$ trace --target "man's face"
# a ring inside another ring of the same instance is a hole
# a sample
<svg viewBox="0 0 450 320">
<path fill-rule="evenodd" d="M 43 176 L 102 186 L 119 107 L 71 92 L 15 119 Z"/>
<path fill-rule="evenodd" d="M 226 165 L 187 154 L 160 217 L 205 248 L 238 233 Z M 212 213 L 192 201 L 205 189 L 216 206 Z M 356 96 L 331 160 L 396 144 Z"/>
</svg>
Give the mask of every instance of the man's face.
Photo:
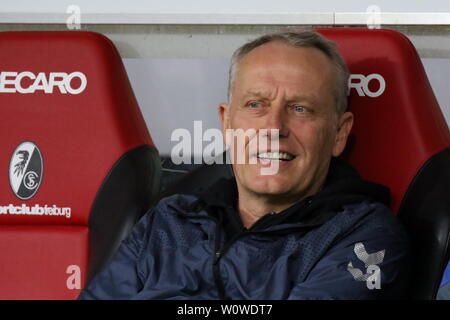
<svg viewBox="0 0 450 320">
<path fill-rule="evenodd" d="M 256 139 L 258 134 L 245 140 L 245 150 L 232 150 L 233 166 L 239 191 L 259 196 L 279 198 L 302 198 L 313 194 L 319 190 L 327 174 L 331 156 L 337 156 L 343 151 L 352 123 L 352 114 L 348 112 L 338 118 L 335 109 L 334 88 L 336 75 L 332 63 L 326 55 L 316 48 L 298 48 L 279 42 L 270 42 L 253 50 L 240 61 L 236 70 L 231 90 L 231 104 L 220 104 L 219 109 L 223 129 L 255 129 L 257 134 L 261 129 L 278 129 L 280 157 L 275 159 L 276 154 L 253 152 L 250 147 L 252 139 Z M 276 174 L 262 176 L 261 169 L 273 165 L 272 161 L 277 161 L 278 169 Z M 236 154 L 245 154 L 246 164 L 236 164 Z M 249 164 L 252 157 L 256 164 Z"/>
</svg>

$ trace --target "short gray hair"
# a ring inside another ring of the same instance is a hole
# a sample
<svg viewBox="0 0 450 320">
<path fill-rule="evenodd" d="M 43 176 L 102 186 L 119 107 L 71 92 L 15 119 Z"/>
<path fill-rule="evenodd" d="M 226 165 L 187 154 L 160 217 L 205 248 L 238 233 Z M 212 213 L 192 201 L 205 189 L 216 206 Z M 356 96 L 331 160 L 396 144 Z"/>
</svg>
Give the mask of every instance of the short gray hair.
<svg viewBox="0 0 450 320">
<path fill-rule="evenodd" d="M 241 59 L 254 49 L 264 44 L 271 42 L 278 41 L 297 47 L 311 47 L 316 48 L 323 52 L 331 61 L 335 67 L 336 75 L 336 80 L 334 93 L 336 110 L 338 115 L 342 114 L 347 110 L 348 102 L 347 98 L 349 71 L 345 62 L 337 49 L 337 45 L 316 32 L 311 30 L 301 30 L 297 31 L 293 31 L 281 32 L 264 35 L 246 43 L 236 50 L 232 56 L 229 72 L 228 97 L 231 103 L 231 94 L 236 68 Z"/>
</svg>

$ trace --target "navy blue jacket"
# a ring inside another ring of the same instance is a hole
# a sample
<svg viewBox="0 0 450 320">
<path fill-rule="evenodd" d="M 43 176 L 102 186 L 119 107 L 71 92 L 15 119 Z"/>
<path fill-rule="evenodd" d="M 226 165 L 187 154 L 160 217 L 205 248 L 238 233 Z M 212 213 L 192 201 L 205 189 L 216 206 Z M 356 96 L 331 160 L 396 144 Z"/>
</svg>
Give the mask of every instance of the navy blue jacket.
<svg viewBox="0 0 450 320">
<path fill-rule="evenodd" d="M 248 230 L 243 227 L 235 206 L 237 193 L 234 179 L 219 181 L 208 193 L 201 195 L 178 194 L 163 199 L 142 218 L 123 242 L 108 266 L 94 278 L 80 294 L 79 299 L 396 299 L 405 298 L 408 279 L 409 248 L 407 234 L 385 205 L 389 200 L 389 189 L 361 179 L 355 170 L 341 160 L 333 159 L 325 187 L 313 197 L 306 198 L 281 213 L 265 215 Z"/>
</svg>

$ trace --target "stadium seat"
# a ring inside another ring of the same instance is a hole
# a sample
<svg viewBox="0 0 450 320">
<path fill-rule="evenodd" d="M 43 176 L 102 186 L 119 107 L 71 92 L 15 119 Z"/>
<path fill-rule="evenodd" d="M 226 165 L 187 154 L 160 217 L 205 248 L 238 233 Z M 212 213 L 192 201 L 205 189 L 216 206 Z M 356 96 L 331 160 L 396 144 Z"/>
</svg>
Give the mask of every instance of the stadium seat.
<svg viewBox="0 0 450 320">
<path fill-rule="evenodd" d="M 350 141 L 345 155 L 365 178 L 387 185 L 391 189 L 392 201 L 391 208 L 404 224 L 409 232 L 413 248 L 413 258 L 411 262 L 410 297 L 414 299 L 434 299 L 449 257 L 450 215 L 450 203 L 448 199 L 448 193 L 450 189 L 450 131 L 433 92 L 420 59 L 413 45 L 408 38 L 396 31 L 385 29 L 376 30 L 344 28 L 317 29 L 329 39 L 336 41 L 352 73 L 350 84 L 350 107 L 355 116 L 355 122 Z"/>
<path fill-rule="evenodd" d="M 316 28 L 324 36 L 336 42 L 351 71 L 350 88 L 350 108 L 355 116 L 355 122 L 343 157 L 355 166 L 364 178 L 386 185 L 391 189 L 392 200 L 391 208 L 404 224 L 409 232 L 413 247 L 413 260 L 411 264 L 411 280 L 410 297 L 414 299 L 434 299 L 445 267 L 449 259 L 450 215 L 450 203 L 448 199 L 450 187 L 450 132 L 430 85 L 420 59 L 414 47 L 407 37 L 396 31 L 385 29 L 372 30 L 364 28 Z M 232 175 L 229 166 L 214 164 L 201 167 L 184 176 L 178 183 L 166 189 L 164 196 L 174 193 L 196 193 L 214 183 L 218 178 Z"/>
<path fill-rule="evenodd" d="M 0 253 L 0 299 L 74 299 L 89 279 L 106 263 L 135 222 L 149 207 L 159 187 L 160 160 L 138 106 L 120 56 L 111 41 L 98 33 L 77 31 L 57 32 L 0 32 L 0 118 L 3 122 L 0 131 Z"/>
</svg>

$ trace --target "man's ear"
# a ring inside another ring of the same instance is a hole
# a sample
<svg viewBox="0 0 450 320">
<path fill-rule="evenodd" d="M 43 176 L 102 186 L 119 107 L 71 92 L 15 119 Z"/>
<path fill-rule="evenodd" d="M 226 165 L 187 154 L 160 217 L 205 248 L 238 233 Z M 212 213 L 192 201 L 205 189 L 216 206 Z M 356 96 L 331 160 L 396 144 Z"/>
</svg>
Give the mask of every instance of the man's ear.
<svg viewBox="0 0 450 320">
<path fill-rule="evenodd" d="M 227 103 L 220 103 L 218 109 L 219 116 L 222 128 L 223 131 L 229 128 L 229 104 Z"/>
<path fill-rule="evenodd" d="M 343 151 L 345 148 L 348 137 L 350 132 L 353 125 L 353 121 L 354 117 L 352 113 L 350 112 L 345 112 L 345 113 L 341 115 L 338 124 L 337 132 L 334 145 L 332 152 L 332 155 L 335 157 L 339 156 Z"/>
<path fill-rule="evenodd" d="M 218 109 L 219 116 L 221 124 L 223 137 L 223 141 L 227 146 L 228 144 L 226 132 L 226 130 L 231 127 L 230 126 L 229 119 L 230 119 L 229 115 L 229 111 L 230 105 L 227 103 L 220 103 Z"/>
</svg>

